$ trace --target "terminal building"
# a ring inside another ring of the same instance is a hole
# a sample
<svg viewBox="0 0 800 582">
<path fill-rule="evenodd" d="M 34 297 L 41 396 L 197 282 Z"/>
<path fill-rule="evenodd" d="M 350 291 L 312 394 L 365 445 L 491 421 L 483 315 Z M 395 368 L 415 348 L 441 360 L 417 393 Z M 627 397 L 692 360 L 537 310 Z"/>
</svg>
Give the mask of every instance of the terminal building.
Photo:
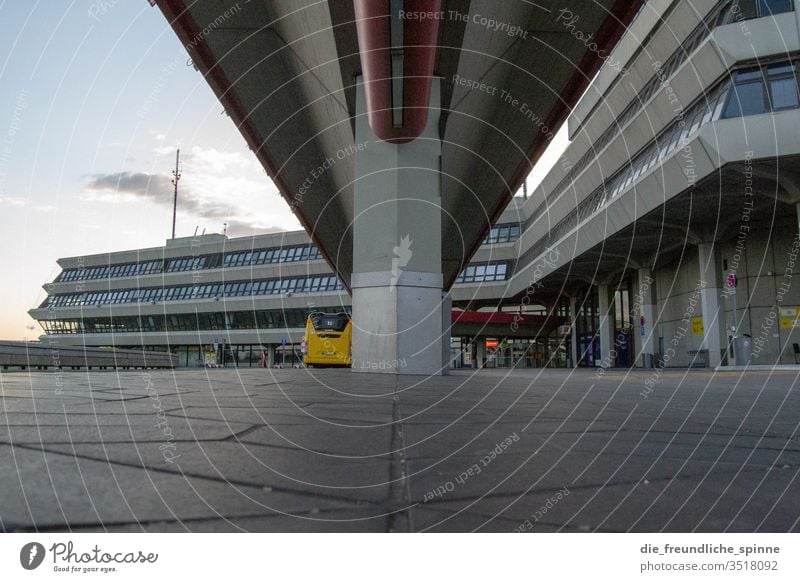
<svg viewBox="0 0 800 582">
<path fill-rule="evenodd" d="M 442 313 L 442 368 L 469 366 L 520 367 L 664 367 L 795 364 L 800 345 L 800 281 L 795 275 L 800 244 L 800 95 L 798 91 L 800 16 L 792 0 L 651 0 L 639 10 L 565 118 L 571 142 L 531 196 L 516 196 L 484 222 L 475 252 L 464 254 L 451 279 L 447 275 L 450 237 L 442 234 L 441 297 L 432 301 Z M 301 231 L 240 238 L 215 235 L 169 240 L 164 247 L 60 259 L 61 275 L 45 285 L 47 299 L 29 313 L 44 327 L 43 341 L 64 345 L 134 347 L 175 352 L 182 367 L 212 362 L 255 366 L 263 353 L 269 364 L 296 364 L 308 311 L 352 311 L 355 325 L 375 318 L 368 308 L 374 273 L 332 263 L 317 243 L 326 235 Z M 461 75 L 434 79 L 432 99 L 464 89 Z M 413 296 L 397 294 L 389 311 L 400 314 Z M 417 269 L 409 270 L 419 288 L 436 286 Z M 367 229 L 348 234 L 355 249 L 364 236 L 380 232 Z M 424 333 L 404 348 L 408 353 L 425 347 Z M 384 302 L 389 287 L 382 282 L 373 296 Z M 354 163 L 368 171 L 376 158 L 364 157 Z M 421 300 L 430 301 L 430 293 L 415 290 Z M 355 264 L 372 260 L 354 253 Z M 355 136 L 366 130 L 355 121 Z"/>
<path fill-rule="evenodd" d="M 179 368 L 221 364 L 254 367 L 261 364 L 292 367 L 302 365 L 302 344 L 308 314 L 315 311 L 335 313 L 352 311 L 350 296 L 304 231 L 231 238 L 219 233 L 167 240 L 166 246 L 59 259 L 60 274 L 44 287 L 48 295 L 42 304 L 29 312 L 46 332 L 41 341 L 55 347 L 89 346 L 171 351 L 177 355 Z M 474 262 L 465 267 L 452 291 L 457 307 L 452 313 L 453 333 L 449 366 L 534 367 L 567 365 L 568 354 L 558 328 L 567 322 L 564 317 L 551 316 L 543 310 L 518 309 L 513 313 L 469 309 L 481 288 L 493 289 L 492 296 L 500 297 L 514 265 L 521 228 L 513 206 L 507 213 L 509 220 L 492 228 Z"/>
</svg>

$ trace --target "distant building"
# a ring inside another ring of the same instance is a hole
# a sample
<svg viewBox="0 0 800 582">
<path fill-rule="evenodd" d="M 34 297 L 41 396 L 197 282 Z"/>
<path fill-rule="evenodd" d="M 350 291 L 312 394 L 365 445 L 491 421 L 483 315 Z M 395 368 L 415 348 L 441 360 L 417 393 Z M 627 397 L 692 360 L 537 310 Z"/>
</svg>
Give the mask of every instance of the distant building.
<svg viewBox="0 0 800 582">
<path fill-rule="evenodd" d="M 166 246 L 59 259 L 62 272 L 45 288 L 49 296 L 29 314 L 39 322 L 45 333 L 41 341 L 60 346 L 86 345 L 173 351 L 181 367 L 218 363 L 257 366 L 260 359 L 270 365 L 294 366 L 301 362 L 301 345 L 307 316 L 311 311 L 350 312 L 350 297 L 304 231 L 299 231 L 234 238 L 214 234 L 168 240 Z M 501 338 L 511 337 L 507 354 L 496 354 L 489 365 L 508 366 L 513 361 L 522 366 L 546 365 L 549 350 L 556 355 L 551 365 L 566 365 L 566 352 L 556 328 L 561 320 L 536 317 L 544 312 L 528 310 L 523 318 L 515 314 L 463 313 L 457 307 L 455 333 L 464 333 L 451 341 L 454 366 L 473 365 L 488 360 Z M 521 226 L 517 223 L 504 223 L 492 229 L 476 260 L 465 268 L 454 290 L 457 306 L 470 306 L 476 296 L 492 290 L 479 304 L 497 304 L 511 273 Z"/>
</svg>

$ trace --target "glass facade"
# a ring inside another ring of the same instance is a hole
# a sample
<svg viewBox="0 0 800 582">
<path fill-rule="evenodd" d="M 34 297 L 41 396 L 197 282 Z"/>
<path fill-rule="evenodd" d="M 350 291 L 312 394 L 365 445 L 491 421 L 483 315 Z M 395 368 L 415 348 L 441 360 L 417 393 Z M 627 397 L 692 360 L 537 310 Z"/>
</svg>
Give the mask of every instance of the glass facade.
<svg viewBox="0 0 800 582">
<path fill-rule="evenodd" d="M 492 227 L 489 233 L 482 243 L 486 245 L 514 242 L 520 237 L 521 228 L 519 224 L 503 224 Z"/>
<path fill-rule="evenodd" d="M 239 297 L 260 296 L 291 293 L 313 293 L 344 290 L 343 284 L 333 275 L 319 275 L 277 279 L 255 280 L 143 288 L 93 291 L 74 293 L 55 294 L 48 297 L 40 307 L 67 307 L 196 300 L 221 299 Z M 479 283 L 507 280 L 510 271 L 508 262 L 470 263 L 459 275 L 455 283 Z M 174 259 L 174 267 L 169 271 L 176 272 L 194 269 L 196 265 L 206 264 L 197 258 L 191 259 Z M 314 255 L 303 252 L 296 253 L 293 249 L 280 249 L 288 251 L 295 257 L 309 257 Z M 117 273 L 116 267 L 128 267 L 126 264 L 105 268 Z M 248 253 L 250 261 L 263 259 L 259 257 L 252 258 L 252 253 Z M 277 254 L 278 260 L 282 260 L 284 256 L 282 252 Z M 309 260 L 303 258 L 294 260 Z"/>
<path fill-rule="evenodd" d="M 184 332 L 220 330 L 304 328 L 309 309 L 278 309 L 276 310 L 259 310 L 224 312 L 164 314 L 131 316 L 70 318 L 41 320 L 40 324 L 46 333 L 58 335 L 69 334 L 100 333 Z M 339 306 L 327 308 L 315 308 L 329 311 L 341 312 L 343 308 Z"/>
<path fill-rule="evenodd" d="M 201 256 L 197 257 L 187 257 L 167 260 L 165 272 L 179 272 L 199 270 L 205 268 L 209 258 L 208 256 Z"/>
<path fill-rule="evenodd" d="M 270 295 L 275 294 L 321 292 L 342 290 L 343 286 L 334 275 L 320 275 L 278 279 L 273 279 L 163 287 L 61 294 L 51 295 L 46 302 L 46 307 L 61 307 L 148 302 L 153 302 Z"/>
<path fill-rule="evenodd" d="M 159 260 L 136 263 L 130 263 L 106 266 L 64 270 L 56 280 L 58 282 L 67 282 L 83 280 L 91 280 L 105 278 L 137 276 L 155 273 L 161 273 L 163 270 L 163 261 Z"/>
<path fill-rule="evenodd" d="M 226 253 L 216 253 L 197 256 L 172 258 L 161 260 L 151 260 L 142 262 L 72 269 L 64 269 L 55 282 L 66 282 L 136 276 L 156 273 L 193 271 L 223 267 L 253 266 L 257 265 L 319 260 L 322 258 L 319 249 L 314 245 L 304 245 L 259 249 Z"/>
<path fill-rule="evenodd" d="M 509 272 L 509 266 L 507 262 L 491 262 L 487 263 L 479 263 L 469 264 L 459 275 L 455 281 L 456 284 L 467 283 L 477 283 L 498 281 L 502 281 L 506 280 Z"/>
<path fill-rule="evenodd" d="M 223 266 L 227 267 L 248 266 L 291 262 L 318 260 L 322 258 L 320 251 L 315 245 L 303 245 L 301 246 L 276 248 L 248 251 L 226 254 L 223 261 Z"/>
</svg>

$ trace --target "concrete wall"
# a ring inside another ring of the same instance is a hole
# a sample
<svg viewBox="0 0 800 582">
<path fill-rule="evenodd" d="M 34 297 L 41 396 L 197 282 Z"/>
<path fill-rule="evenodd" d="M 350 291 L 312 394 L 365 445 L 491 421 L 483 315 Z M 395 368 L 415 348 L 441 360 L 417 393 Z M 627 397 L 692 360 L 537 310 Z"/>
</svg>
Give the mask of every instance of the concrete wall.
<svg viewBox="0 0 800 582">
<path fill-rule="evenodd" d="M 737 246 L 737 240 L 727 242 L 720 247 L 723 260 L 727 260 L 729 270 L 735 269 L 738 279 L 736 302 L 740 334 L 750 334 L 754 339 L 754 364 L 791 364 L 795 362 L 792 343 L 800 343 L 800 327 L 781 328 L 781 309 L 800 307 L 800 276 L 795 276 L 793 272 L 798 267 L 793 265 L 799 245 L 795 233 L 788 229 L 775 228 L 770 232 L 751 232 L 745 240 Z M 726 323 L 729 329 L 733 323 L 733 297 L 725 297 Z"/>
<path fill-rule="evenodd" d="M 800 343 L 800 327 L 782 327 L 781 309 L 800 308 L 800 276 L 793 273 L 800 265 L 794 265 L 800 245 L 797 235 L 789 229 L 778 229 L 770 231 L 752 232 L 742 244 L 735 239 L 717 245 L 721 259 L 721 276 L 734 271 L 738 279 L 736 299 L 740 335 L 747 334 L 754 338 L 754 353 L 753 364 L 794 364 L 793 343 Z M 663 356 L 668 347 L 675 348 L 666 366 L 686 366 L 692 363 L 693 357 L 689 351 L 701 349 L 702 336 L 693 332 L 691 319 L 703 315 L 697 287 L 700 277 L 697 247 L 690 247 L 681 261 L 654 272 L 657 302 L 656 350 Z M 730 337 L 733 323 L 734 301 L 731 295 L 723 293 L 722 303 L 725 315 L 726 337 Z"/>
<path fill-rule="evenodd" d="M 700 292 L 702 285 L 700 278 L 699 256 L 696 248 L 688 247 L 683 259 L 678 263 L 658 270 L 654 275 L 657 302 L 655 316 L 658 323 L 655 332 L 655 350 L 662 358 L 666 367 L 690 365 L 695 357 L 689 352 L 701 349 L 703 336 L 692 332 L 692 318 L 702 317 L 702 310 Z"/>
</svg>

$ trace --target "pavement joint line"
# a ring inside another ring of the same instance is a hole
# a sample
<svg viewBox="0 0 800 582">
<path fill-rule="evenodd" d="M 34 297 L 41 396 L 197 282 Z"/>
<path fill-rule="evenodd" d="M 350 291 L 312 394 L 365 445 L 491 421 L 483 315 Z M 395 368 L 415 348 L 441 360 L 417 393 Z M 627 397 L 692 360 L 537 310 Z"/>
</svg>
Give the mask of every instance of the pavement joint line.
<svg viewBox="0 0 800 582">
<path fill-rule="evenodd" d="M 242 487 L 256 488 L 262 491 L 266 484 L 237 479 L 222 478 L 205 475 L 199 473 L 183 471 L 174 471 L 158 467 L 106 458 L 101 458 L 83 454 L 76 454 L 48 449 L 43 446 L 35 446 L 10 444 L 10 446 L 32 451 L 53 454 L 79 459 L 110 464 L 131 468 L 160 473 L 173 476 L 198 479 Z M 357 499 L 340 495 L 322 494 L 299 490 L 277 485 L 267 485 L 271 492 L 282 493 L 318 499 L 323 499 L 333 501 L 339 501 L 348 503 L 367 504 L 379 506 L 383 502 L 366 499 Z"/>
<path fill-rule="evenodd" d="M 456 510 L 442 507 L 425 506 L 419 508 L 429 511 L 445 513 L 453 515 L 464 515 L 488 519 L 484 525 L 496 520 L 507 521 L 517 526 L 524 521 L 527 517 L 520 521 L 500 515 L 490 515 L 480 511 L 470 511 L 460 512 Z M 582 532 L 587 531 L 584 527 L 589 527 L 593 532 L 594 530 L 589 526 L 562 524 L 555 522 L 550 522 L 538 521 L 535 523 L 548 527 L 564 528 Z M 618 533 L 623 530 L 600 528 L 595 531 L 608 533 Z"/>
<path fill-rule="evenodd" d="M 29 411 L 17 411 L 12 414 L 32 414 L 37 416 L 50 415 L 57 415 L 61 417 L 65 416 L 63 411 L 45 411 L 31 410 Z M 120 416 L 124 417 L 133 416 L 139 416 L 143 417 L 152 416 L 152 413 L 148 412 L 135 412 L 121 411 L 118 413 L 112 413 L 115 416 Z M 88 416 L 97 417 L 105 414 L 109 414 L 111 413 L 86 412 L 81 412 L 69 411 L 68 414 L 72 416 Z"/>
<path fill-rule="evenodd" d="M 150 525 L 171 524 L 223 522 L 241 519 L 278 519 L 288 517 L 300 517 L 310 515 L 322 515 L 328 513 L 341 512 L 345 508 L 327 508 L 325 509 L 313 509 L 281 513 L 273 511 L 265 513 L 250 513 L 238 515 L 220 515 L 200 517 L 148 519 L 140 520 L 80 523 L 76 524 L 68 523 L 24 526 L 15 524 L 6 528 L 5 532 L 16 532 L 20 533 L 33 532 L 64 531 L 65 527 L 69 527 L 73 531 L 83 529 L 124 527 L 134 525 Z M 376 515 L 358 519 L 364 521 L 371 519 L 382 519 L 384 515 Z M 323 520 L 336 522 L 337 520 Z"/>
<path fill-rule="evenodd" d="M 84 402 L 76 403 L 77 407 L 78 406 L 96 405 L 99 401 L 99 403 L 110 403 L 125 402 L 129 402 L 151 398 L 148 396 L 134 396 L 136 397 L 124 398 L 84 398 L 84 400 L 88 400 L 88 402 Z"/>
<path fill-rule="evenodd" d="M 237 442 L 239 441 L 241 437 L 256 431 L 256 430 L 270 425 L 260 424 L 254 424 L 238 432 L 232 433 L 218 440 L 228 442 L 232 441 Z"/>
<path fill-rule="evenodd" d="M 286 445 L 266 443 L 245 440 L 240 442 L 244 445 L 249 445 L 271 449 L 277 449 L 302 453 L 310 453 L 339 458 L 360 459 L 366 457 L 370 459 L 384 460 L 389 461 L 391 456 L 388 452 L 369 455 L 348 455 L 338 452 L 321 449 L 302 448 Z M 157 444 L 163 443 L 163 438 L 155 439 L 117 440 L 105 439 L 93 441 L 48 441 L 46 445 L 66 446 L 71 445 L 124 445 Z M 195 438 L 181 439 L 173 438 L 170 442 L 187 444 L 202 443 L 231 443 L 230 436 L 222 438 Z M 19 445 L 27 445 L 27 447 L 37 447 L 42 446 L 42 441 L 34 441 L 16 440 L 12 442 L 0 440 L 0 445 L 14 446 Z M 67 425 L 57 425 L 65 427 Z"/>
<path fill-rule="evenodd" d="M 627 451 L 621 452 L 612 452 L 607 454 L 610 456 L 626 456 L 645 458 L 652 458 L 652 455 L 644 453 L 631 453 Z M 741 466 L 741 462 L 735 461 L 725 461 L 710 459 L 695 458 L 690 461 L 700 463 L 709 463 L 716 464 L 720 463 L 729 464 L 736 464 Z M 440 457 L 425 456 L 409 458 L 411 462 L 433 461 L 440 460 Z M 532 451 L 526 451 L 524 452 L 508 452 L 505 456 L 510 457 L 529 457 Z M 685 460 L 685 456 L 669 456 L 661 454 L 659 458 L 666 460 L 675 461 Z M 748 463 L 747 466 L 752 467 L 772 467 L 779 463 Z M 586 449 L 577 449 L 573 448 L 571 452 L 583 454 L 589 454 L 593 451 Z M 769 449 L 764 448 L 756 450 L 771 451 L 784 451 L 781 449 L 771 448 Z M 472 455 L 461 455 L 450 458 L 456 459 L 464 457 L 468 458 Z M 751 450 L 749 447 L 735 447 L 736 449 Z M 800 452 L 800 450 L 789 450 L 788 452 L 796 453 Z M 553 448 L 562 451 L 565 449 L 555 446 Z M 543 454 L 539 453 L 536 456 Z M 730 449 L 734 447 L 727 447 Z"/>
<path fill-rule="evenodd" d="M 366 455 L 348 455 L 338 452 L 322 449 L 301 448 L 285 445 L 261 443 L 245 440 L 240 443 L 247 445 L 253 445 L 284 450 L 288 450 L 298 452 L 305 452 L 338 458 L 359 459 L 367 458 L 380 460 L 391 461 L 391 455 L 389 452 Z M 217 441 L 220 442 L 231 442 L 229 441 Z"/>
<path fill-rule="evenodd" d="M 399 394 L 398 389 L 399 379 L 395 378 L 395 384 L 392 402 L 392 426 L 389 451 L 391 451 L 390 470 L 390 484 L 388 494 L 388 501 L 391 509 L 402 508 L 398 511 L 391 510 L 387 522 L 387 528 L 389 532 L 414 532 L 411 509 L 417 505 L 411 500 L 409 479 L 407 473 L 407 464 L 405 456 L 405 447 L 402 426 L 402 418 L 399 405 Z"/>
<path fill-rule="evenodd" d="M 247 421 L 243 421 L 221 418 L 215 418 L 188 416 L 178 415 L 167 413 L 166 415 L 171 418 L 217 422 L 225 423 L 229 422 L 234 423 L 247 424 Z M 385 426 L 389 423 L 383 421 L 382 423 L 357 425 L 347 425 L 346 428 L 375 428 Z M 285 419 L 281 421 L 270 422 L 270 426 L 287 425 L 306 426 L 304 422 L 287 422 Z M 325 421 L 331 421 L 354 422 L 354 419 L 346 419 L 317 417 Z M 307 420 L 304 417 L 296 416 L 292 419 Z"/>
<path fill-rule="evenodd" d="M 648 480 L 648 485 L 679 480 L 688 480 L 701 478 L 707 473 L 647 478 L 636 480 L 622 480 L 609 483 L 576 484 L 570 486 L 570 491 L 578 490 L 608 489 L 613 487 L 638 486 Z M 515 492 L 501 493 L 491 493 L 483 495 L 454 497 L 443 500 L 437 500 L 437 503 L 446 502 L 471 502 L 486 499 L 500 499 L 510 497 L 519 497 L 524 498 L 533 495 L 556 493 L 564 489 L 561 487 L 547 487 L 549 488 L 534 489 Z M 765 471 L 764 467 L 744 470 L 740 473 L 755 473 Z M 418 507 L 423 508 L 428 505 L 423 502 L 418 502 Z M 765 467 L 767 471 L 774 470 L 775 466 Z"/>
</svg>

